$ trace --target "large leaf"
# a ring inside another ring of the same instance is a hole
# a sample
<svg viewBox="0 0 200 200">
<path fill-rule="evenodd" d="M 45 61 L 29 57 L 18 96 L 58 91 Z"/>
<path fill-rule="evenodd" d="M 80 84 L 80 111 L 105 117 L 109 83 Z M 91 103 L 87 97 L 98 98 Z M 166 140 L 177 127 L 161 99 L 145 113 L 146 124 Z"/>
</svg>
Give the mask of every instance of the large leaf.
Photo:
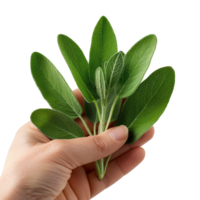
<svg viewBox="0 0 200 200">
<path fill-rule="evenodd" d="M 91 47 L 90 49 L 89 68 L 89 76 L 91 81 L 94 86 L 95 82 L 95 74 L 96 68 L 97 68 L 100 66 L 102 69 L 104 65 L 104 62 L 109 60 L 110 57 L 118 51 L 117 48 L 117 43 L 115 34 L 111 26 L 111 25 L 105 16 L 102 16 L 98 22 L 93 32 L 92 39 Z"/>
<path fill-rule="evenodd" d="M 64 35 L 59 35 L 58 38 L 58 43 L 63 56 L 65 59 L 77 84 L 77 85 L 85 98 L 88 102 L 91 102 L 98 98 L 97 93 L 96 95 L 95 87 L 91 85 L 91 83 L 89 79 L 88 70 L 88 63 L 82 51 L 79 47 L 73 40 L 68 37 Z"/>
<path fill-rule="evenodd" d="M 121 98 L 125 98 L 133 94 L 133 93 L 136 89 L 142 80 L 144 75 L 147 70 L 149 66 L 156 47 L 157 41 L 157 39 L 155 35 L 148 35 L 136 43 L 128 52 L 125 56 L 125 61 L 124 72 L 122 78 L 118 83 L 116 87 L 116 92 Z"/>
<path fill-rule="evenodd" d="M 121 125 L 126 125 L 129 130 L 129 137 L 126 143 L 132 143 L 138 140 L 153 124 L 157 121 L 164 111 L 168 103 L 174 87 L 175 79 L 175 74 L 174 70 L 170 67 L 164 67 L 159 69 L 154 72 L 140 85 L 132 96 L 128 97 L 124 104 L 122 108 L 118 119 L 115 124 L 116 126 Z"/>
<path fill-rule="evenodd" d="M 31 115 L 31 120 L 38 128 L 43 134 L 52 139 L 69 139 L 81 137 L 84 137 L 84 134 L 82 130 L 74 120 L 68 116 L 58 111 L 49 109 L 38 109 L 34 111 L 33 111 Z"/>
<path fill-rule="evenodd" d="M 76 118 L 80 115 L 81 115 L 83 111 L 81 106 L 63 77 L 55 67 L 46 57 L 41 54 L 37 52 L 34 52 L 31 57 L 31 71 L 34 79 L 43 96 L 47 101 L 53 109 L 58 110 L 66 114 L 75 119 Z"/>
</svg>

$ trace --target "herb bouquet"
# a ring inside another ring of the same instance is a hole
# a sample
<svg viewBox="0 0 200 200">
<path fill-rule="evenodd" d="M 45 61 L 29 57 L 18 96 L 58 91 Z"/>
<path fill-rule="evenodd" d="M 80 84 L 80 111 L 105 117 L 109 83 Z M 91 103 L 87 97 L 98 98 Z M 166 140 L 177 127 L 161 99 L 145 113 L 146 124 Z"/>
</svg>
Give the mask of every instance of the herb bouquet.
<svg viewBox="0 0 200 200">
<path fill-rule="evenodd" d="M 134 45 L 131 48 L 126 54 L 121 51 L 118 51 L 116 37 L 114 32 L 108 20 L 103 15 L 98 22 L 93 33 L 90 51 L 89 62 L 86 59 L 82 51 L 74 41 L 65 35 L 58 35 L 58 43 L 63 56 L 66 61 L 77 84 L 77 85 L 85 99 L 85 112 L 88 119 L 95 124 L 93 134 L 88 127 L 82 116 L 83 110 L 81 106 L 63 77 L 51 62 L 43 55 L 35 51 L 31 57 L 31 71 L 34 79 L 43 96 L 47 101 L 52 109 L 38 109 L 31 113 L 31 120 L 39 129 L 43 134 L 52 139 L 68 139 L 80 137 L 84 137 L 83 131 L 73 119 L 80 118 L 86 129 L 89 135 L 94 135 L 99 134 L 107 130 L 111 122 L 115 121 L 115 126 L 124 125 L 128 127 L 129 133 L 127 144 L 135 142 L 157 121 L 164 111 L 168 103 L 174 87 L 175 79 L 175 71 L 170 67 L 164 67 L 155 71 L 145 80 L 141 83 L 145 73 L 149 66 L 157 44 L 157 39 L 155 35 L 149 35 L 143 38 Z M 95 162 L 96 170 L 99 180 L 103 179 L 110 157 L 109 155 L 105 161 L 105 157 Z M 125 102 L 121 108 L 123 98 L 127 98 Z M 98 123 L 98 133 L 95 132 Z"/>
</svg>

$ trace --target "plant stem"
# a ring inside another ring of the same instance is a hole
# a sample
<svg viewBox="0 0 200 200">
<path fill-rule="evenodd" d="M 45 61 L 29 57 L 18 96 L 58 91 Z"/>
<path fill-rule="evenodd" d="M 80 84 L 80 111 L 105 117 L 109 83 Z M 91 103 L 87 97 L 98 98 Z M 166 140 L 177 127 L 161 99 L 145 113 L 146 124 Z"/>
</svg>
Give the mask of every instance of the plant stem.
<svg viewBox="0 0 200 200">
<path fill-rule="evenodd" d="M 109 155 L 106 161 L 104 169 L 104 175 L 106 172 L 107 166 L 111 157 L 112 153 L 111 155 Z"/>
<path fill-rule="evenodd" d="M 99 119 L 100 121 L 101 117 L 101 116 L 98 105 L 96 101 L 94 101 L 94 103 L 96 107 Z"/>
<path fill-rule="evenodd" d="M 100 134 L 108 129 L 109 124 L 114 110 L 114 108 L 118 99 L 118 96 L 116 96 L 116 97 L 111 108 L 108 120 L 105 128 L 105 120 L 106 110 L 106 106 L 108 95 L 107 95 L 105 99 L 105 102 L 102 98 L 101 101 L 101 114 L 100 114 L 97 102 L 95 100 L 94 102 L 97 109 L 98 114 L 100 121 L 98 130 L 98 134 Z M 104 158 L 101 159 L 95 162 L 95 164 L 96 172 L 100 181 L 102 180 L 106 172 L 106 171 L 108 164 L 109 161 L 112 154 L 111 153 L 107 159 L 104 167 Z M 90 136 L 92 136 L 92 134 L 90 130 L 85 122 L 81 116 L 79 116 L 82 122 Z M 95 136 L 96 134 L 96 122 L 94 125 L 94 129 L 93 131 Z"/>
<path fill-rule="evenodd" d="M 105 121 L 106 107 L 106 103 L 102 98 L 101 101 L 101 115 L 100 122 L 99 126 L 98 133 L 99 134 L 103 132 L 104 132 L 105 126 Z M 104 167 L 104 158 L 103 158 L 99 160 L 99 164 L 101 175 L 101 179 L 102 179 L 104 175 L 104 170 L 105 172 Z"/>
<path fill-rule="evenodd" d="M 92 136 L 92 134 L 86 123 L 83 118 L 79 115 L 79 117 L 81 120 L 89 135 Z"/>
<path fill-rule="evenodd" d="M 113 103 L 110 111 L 108 120 L 106 126 L 105 130 L 104 131 L 108 129 L 112 116 L 116 103 L 119 97 L 117 95 Z M 110 155 L 109 155 L 107 159 L 104 167 L 104 171 L 102 172 L 103 176 L 105 175 L 108 164 L 112 154 Z"/>
<path fill-rule="evenodd" d="M 111 120 L 114 109 L 117 101 L 119 97 L 117 95 L 113 103 L 110 111 L 108 120 L 106 126 L 105 130 L 107 130 Z"/>
</svg>

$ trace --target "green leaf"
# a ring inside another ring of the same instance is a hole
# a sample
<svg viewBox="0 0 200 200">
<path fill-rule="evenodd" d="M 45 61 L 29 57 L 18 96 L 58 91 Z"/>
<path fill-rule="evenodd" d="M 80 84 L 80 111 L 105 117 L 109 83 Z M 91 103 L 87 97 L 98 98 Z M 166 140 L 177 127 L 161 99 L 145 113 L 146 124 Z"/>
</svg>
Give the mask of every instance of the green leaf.
<svg viewBox="0 0 200 200">
<path fill-rule="evenodd" d="M 122 51 L 120 51 L 123 57 L 125 57 L 125 53 Z"/>
<path fill-rule="evenodd" d="M 106 61 L 105 60 L 103 69 L 105 80 L 106 78 L 107 74 L 106 76 L 106 70 L 108 62 Z"/>
<path fill-rule="evenodd" d="M 58 38 L 58 43 L 63 56 L 67 63 L 76 82 L 81 92 L 87 101 L 90 102 L 95 101 L 93 100 L 98 99 L 98 97 L 96 93 L 95 88 L 90 82 L 88 72 L 88 63 L 82 51 L 79 47 L 73 40 L 68 37 L 64 35 L 59 35 Z"/>
<path fill-rule="evenodd" d="M 81 106 L 63 77 L 51 62 L 43 55 L 37 52 L 34 52 L 31 57 L 31 69 L 32 75 L 35 81 L 43 96 L 47 101 L 52 108 L 56 110 L 58 110 L 68 115 L 74 119 L 81 115 L 83 111 Z"/>
<path fill-rule="evenodd" d="M 117 43 L 115 34 L 111 26 L 111 25 L 105 16 L 102 16 L 98 22 L 94 30 L 92 37 L 92 41 L 90 50 L 89 67 L 89 76 L 92 84 L 94 85 L 95 83 L 95 73 L 97 67 L 98 69 L 99 65 L 103 70 L 104 62 L 109 60 L 110 57 L 118 51 L 117 47 Z"/>
<path fill-rule="evenodd" d="M 133 95 L 128 98 L 125 102 L 122 108 L 118 119 L 115 124 L 116 126 L 121 125 L 126 125 L 129 130 L 129 137 L 126 143 L 132 143 L 136 141 L 157 121 L 164 111 L 168 103 L 172 93 L 174 87 L 175 79 L 175 73 L 172 67 L 164 67 L 157 70 L 150 75 L 146 80 L 142 82 Z"/>
<path fill-rule="evenodd" d="M 136 89 L 142 80 L 144 76 L 144 75 L 147 70 L 149 66 L 156 47 L 157 41 L 157 39 L 155 35 L 148 35 L 136 43 L 128 52 L 125 56 L 125 61 L 124 72 L 122 77 L 118 83 L 116 87 L 116 92 L 121 98 L 125 98 L 133 94 L 133 93 Z"/>
<path fill-rule="evenodd" d="M 102 67 L 98 67 L 96 70 L 95 75 L 95 80 L 96 90 L 98 95 L 101 99 L 105 99 L 106 95 L 106 91 L 105 82 L 103 71 L 101 68 Z"/>
<path fill-rule="evenodd" d="M 82 130 L 74 120 L 68 116 L 58 111 L 49 109 L 38 109 L 34 111 L 33 111 L 31 115 L 31 120 L 38 128 L 43 134 L 52 139 L 69 139 L 81 137 L 84 137 L 84 134 Z"/>
<path fill-rule="evenodd" d="M 107 92 L 116 84 L 121 77 L 123 69 L 124 63 L 124 57 L 122 52 L 118 52 L 111 57 L 106 65 L 105 74 L 106 83 L 108 90 Z"/>
</svg>

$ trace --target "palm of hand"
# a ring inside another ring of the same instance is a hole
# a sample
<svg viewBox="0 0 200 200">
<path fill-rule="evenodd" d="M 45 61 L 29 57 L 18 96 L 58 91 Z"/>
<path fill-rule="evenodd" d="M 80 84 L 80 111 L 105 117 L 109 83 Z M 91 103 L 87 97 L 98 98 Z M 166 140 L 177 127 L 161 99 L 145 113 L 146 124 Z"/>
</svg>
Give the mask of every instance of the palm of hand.
<svg viewBox="0 0 200 200">
<path fill-rule="evenodd" d="M 52 141 L 45 136 L 30 122 L 29 122 L 21 127 L 18 131 L 11 147 L 6 161 L 3 173 L 8 180 L 10 176 L 11 178 L 17 181 L 20 175 L 23 183 L 20 187 L 23 187 L 23 191 L 26 191 L 26 196 L 28 197 L 36 195 L 40 195 L 40 199 L 45 196 L 49 199 L 64 200 L 68 199 L 72 200 L 81 199 L 90 199 L 114 183 L 138 165 L 144 159 L 144 151 L 140 146 L 147 142 L 153 137 L 154 129 L 152 128 L 148 131 L 136 142 L 129 145 L 125 145 L 113 154 L 111 158 L 105 175 L 102 181 L 99 181 L 95 171 L 95 162 L 86 164 L 82 166 L 77 166 L 76 163 L 70 162 L 66 163 L 63 159 L 57 159 L 61 155 L 57 154 L 56 148 L 59 149 L 56 140 Z M 74 93 L 81 105 L 84 105 L 84 100 L 79 90 L 75 90 Z M 77 118 L 77 122 L 81 127 L 87 137 L 86 131 L 81 122 Z M 85 118 L 90 129 L 93 130 L 93 124 L 88 121 L 83 114 L 83 118 Z M 6 172 L 15 165 L 16 166 L 14 170 Z M 16 155 L 20 155 L 20 157 L 16 157 Z"/>
</svg>

